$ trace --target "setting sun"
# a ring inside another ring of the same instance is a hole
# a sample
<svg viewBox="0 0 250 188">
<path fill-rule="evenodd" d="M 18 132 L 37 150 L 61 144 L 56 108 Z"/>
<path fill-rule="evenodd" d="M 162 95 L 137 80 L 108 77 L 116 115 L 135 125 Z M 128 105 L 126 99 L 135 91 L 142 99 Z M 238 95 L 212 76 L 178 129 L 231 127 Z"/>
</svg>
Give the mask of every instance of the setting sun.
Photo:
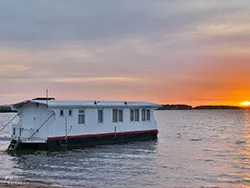
<svg viewBox="0 0 250 188">
<path fill-rule="evenodd" d="M 246 107 L 250 107 L 250 102 L 249 101 L 245 101 L 241 103 L 241 105 Z"/>
</svg>

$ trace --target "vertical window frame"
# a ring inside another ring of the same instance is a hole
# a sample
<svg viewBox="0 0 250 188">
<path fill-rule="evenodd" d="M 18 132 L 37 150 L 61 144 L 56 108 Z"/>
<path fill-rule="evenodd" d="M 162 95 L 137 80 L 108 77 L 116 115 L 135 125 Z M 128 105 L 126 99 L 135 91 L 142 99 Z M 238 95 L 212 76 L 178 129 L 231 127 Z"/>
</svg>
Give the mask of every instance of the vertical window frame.
<svg viewBox="0 0 250 188">
<path fill-rule="evenodd" d="M 60 109 L 59 114 L 60 117 L 64 117 L 64 110 L 62 109 Z"/>
<path fill-rule="evenodd" d="M 123 111 L 124 110 L 120 109 L 118 111 L 118 122 L 123 122 Z"/>
<path fill-rule="evenodd" d="M 97 112 L 97 122 L 100 123 L 104 123 L 104 118 L 103 113 L 104 115 L 104 110 L 102 109 L 98 109 Z M 100 111 L 101 113 L 99 113 Z M 101 116 L 99 115 L 101 114 Z"/>
<path fill-rule="evenodd" d="M 142 109 L 141 112 L 142 121 L 146 121 L 146 109 Z"/>
<path fill-rule="evenodd" d="M 86 118 L 85 120 L 86 116 L 86 112 L 85 109 L 79 109 L 78 112 L 78 124 L 85 124 L 86 122 Z"/>
<path fill-rule="evenodd" d="M 130 109 L 130 121 L 133 122 L 135 121 L 135 110 L 134 109 Z"/>
<path fill-rule="evenodd" d="M 73 116 L 73 111 L 74 110 L 70 109 L 68 111 L 68 116 L 71 117 Z"/>
<path fill-rule="evenodd" d="M 147 121 L 151 121 L 151 110 L 150 109 L 146 109 L 146 119 Z"/>
<path fill-rule="evenodd" d="M 112 121 L 113 123 L 117 123 L 118 121 L 118 112 L 117 114 L 118 110 L 116 109 L 112 109 Z"/>
<path fill-rule="evenodd" d="M 138 108 L 136 109 L 135 110 L 135 122 L 140 122 L 140 109 Z"/>
<path fill-rule="evenodd" d="M 115 123 L 123 122 L 124 116 L 124 109 L 120 109 L 114 108 L 116 109 L 112 109 L 112 122 Z"/>
</svg>

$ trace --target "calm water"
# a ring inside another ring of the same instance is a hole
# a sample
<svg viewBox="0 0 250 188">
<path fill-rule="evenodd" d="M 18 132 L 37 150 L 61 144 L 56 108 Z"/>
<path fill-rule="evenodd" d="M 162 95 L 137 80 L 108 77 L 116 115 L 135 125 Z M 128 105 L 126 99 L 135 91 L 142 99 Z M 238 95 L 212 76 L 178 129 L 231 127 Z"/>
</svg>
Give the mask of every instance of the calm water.
<svg viewBox="0 0 250 188">
<path fill-rule="evenodd" d="M 100 187 L 142 187 L 146 188 L 159 187 L 243 187 L 250 186 L 250 111 L 238 110 L 219 111 L 213 110 L 207 111 L 160 111 L 156 112 L 156 118 L 158 123 L 159 135 L 158 141 L 153 141 L 139 142 L 121 145 L 117 145 L 101 146 L 94 148 L 61 152 L 40 152 L 18 156 L 10 156 L 3 151 L 7 148 L 9 142 L 4 137 L 9 136 L 10 128 L 0 135 L 0 181 L 33 182 L 48 183 L 54 185 L 59 185 L 65 187 L 89 187 L 93 188 Z M 13 114 L 0 114 L 0 127 L 15 115 Z"/>
</svg>

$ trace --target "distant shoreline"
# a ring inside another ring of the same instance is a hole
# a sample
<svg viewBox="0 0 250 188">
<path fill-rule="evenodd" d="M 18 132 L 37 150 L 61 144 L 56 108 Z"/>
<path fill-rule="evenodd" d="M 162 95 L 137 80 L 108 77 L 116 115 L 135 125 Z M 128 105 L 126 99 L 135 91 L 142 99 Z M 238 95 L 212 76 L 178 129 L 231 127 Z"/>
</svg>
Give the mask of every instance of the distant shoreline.
<svg viewBox="0 0 250 188">
<path fill-rule="evenodd" d="M 158 110 L 229 110 L 244 109 L 248 109 L 250 108 L 245 108 L 237 106 L 221 105 L 202 105 L 193 107 L 189 105 L 181 104 L 174 104 L 168 105 L 170 104 L 164 104 L 166 105 L 161 105 L 163 106 L 157 109 Z"/>
<path fill-rule="evenodd" d="M 246 108 L 237 106 L 221 105 L 202 105 L 193 107 L 189 105 L 183 104 L 163 104 L 162 107 L 161 107 L 156 110 L 227 110 L 244 109 L 250 109 L 250 108 Z M 12 110 L 10 106 L 0 106 L 0 113 L 16 113 L 16 111 Z"/>
</svg>

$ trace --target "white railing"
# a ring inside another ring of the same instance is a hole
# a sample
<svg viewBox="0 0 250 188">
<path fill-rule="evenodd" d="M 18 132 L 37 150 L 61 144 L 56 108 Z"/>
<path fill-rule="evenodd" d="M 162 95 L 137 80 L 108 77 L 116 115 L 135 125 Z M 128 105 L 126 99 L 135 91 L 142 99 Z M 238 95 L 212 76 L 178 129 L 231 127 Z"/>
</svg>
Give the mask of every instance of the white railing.
<svg viewBox="0 0 250 188">
<path fill-rule="evenodd" d="M 38 128 L 34 129 L 31 130 L 33 130 L 33 134 L 32 132 L 31 136 L 29 136 L 27 140 L 29 141 L 32 137 L 34 137 L 45 124 L 56 114 L 54 113 L 52 113 Z"/>
<path fill-rule="evenodd" d="M 8 123 L 7 121 L 7 125 L 6 123 L 0 130 L 0 134 L 9 124 L 10 126 L 10 123 L 20 114 L 16 114 Z"/>
</svg>

